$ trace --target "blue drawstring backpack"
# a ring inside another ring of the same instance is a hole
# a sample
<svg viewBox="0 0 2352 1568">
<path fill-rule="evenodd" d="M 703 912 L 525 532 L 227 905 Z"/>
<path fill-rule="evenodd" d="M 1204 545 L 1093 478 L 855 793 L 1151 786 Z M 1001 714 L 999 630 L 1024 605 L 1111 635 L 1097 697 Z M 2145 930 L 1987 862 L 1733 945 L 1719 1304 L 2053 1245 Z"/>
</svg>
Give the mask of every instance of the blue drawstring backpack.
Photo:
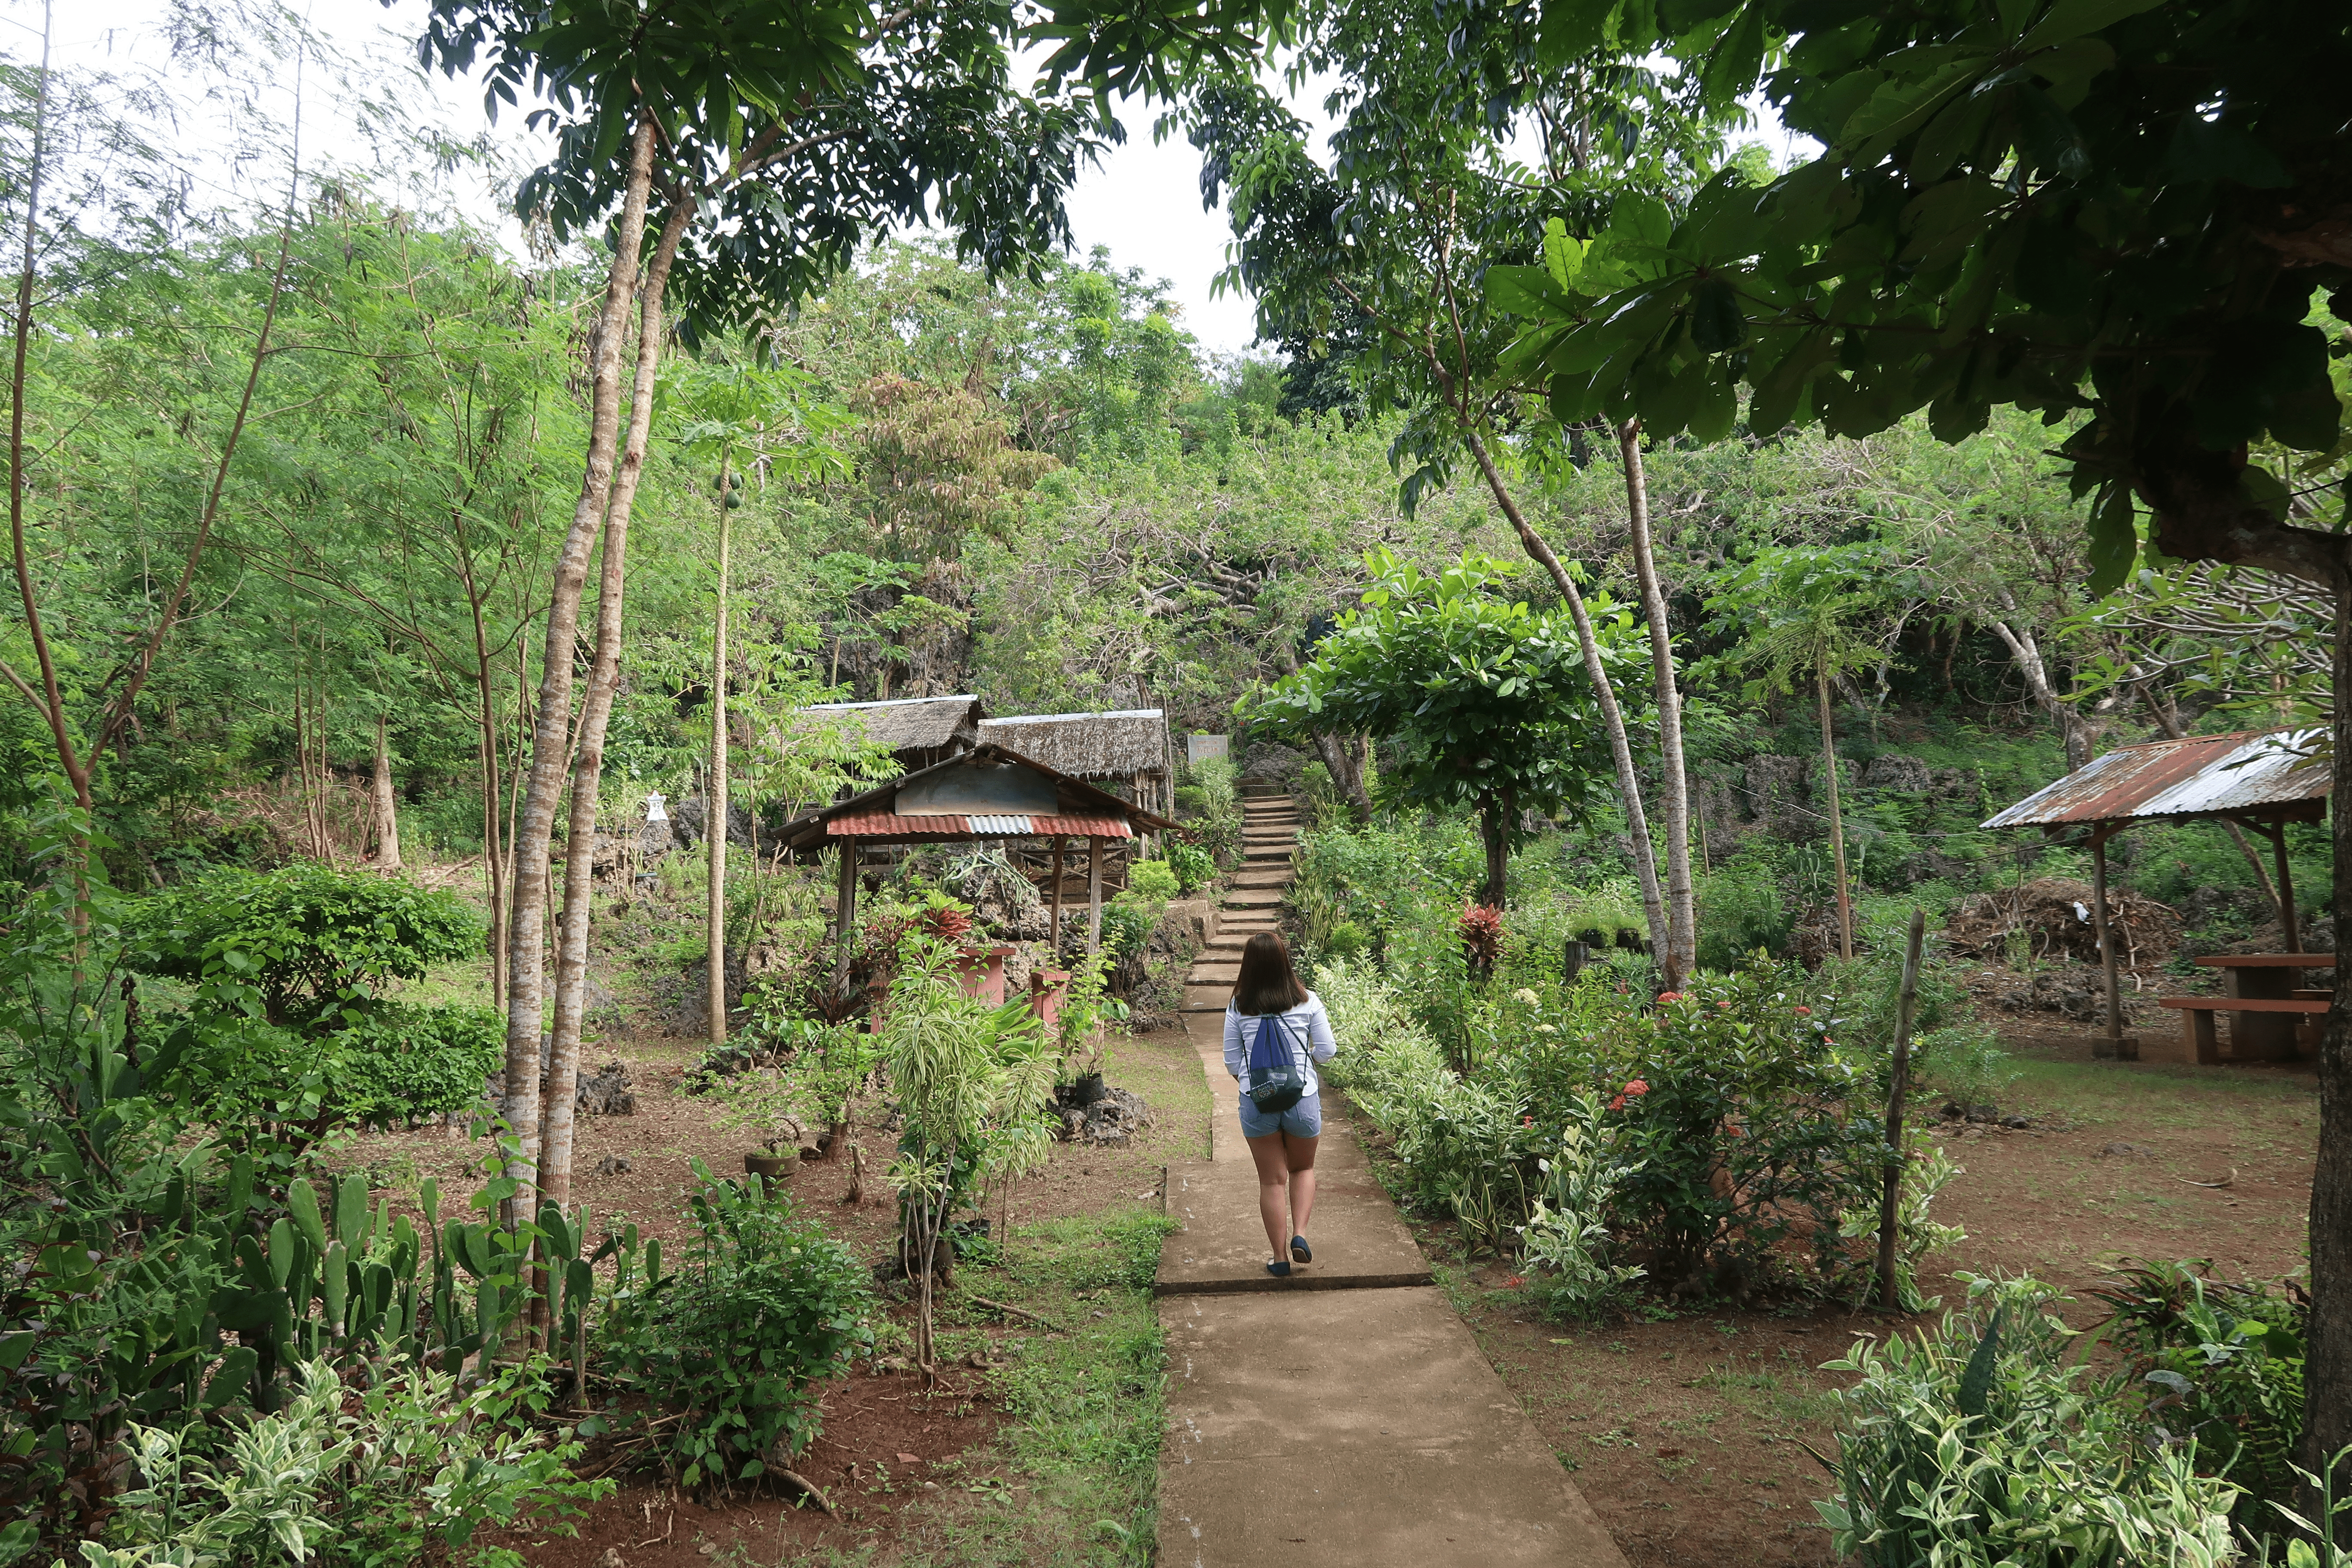
<svg viewBox="0 0 2352 1568">
<path fill-rule="evenodd" d="M 1306 1093 L 1306 1080 L 1292 1050 L 1288 1027 L 1279 1015 L 1265 1015 L 1257 1017 L 1257 1029 L 1246 1063 L 1251 1083 L 1247 1092 L 1255 1107 L 1263 1113 L 1277 1113 L 1294 1108 Z"/>
</svg>

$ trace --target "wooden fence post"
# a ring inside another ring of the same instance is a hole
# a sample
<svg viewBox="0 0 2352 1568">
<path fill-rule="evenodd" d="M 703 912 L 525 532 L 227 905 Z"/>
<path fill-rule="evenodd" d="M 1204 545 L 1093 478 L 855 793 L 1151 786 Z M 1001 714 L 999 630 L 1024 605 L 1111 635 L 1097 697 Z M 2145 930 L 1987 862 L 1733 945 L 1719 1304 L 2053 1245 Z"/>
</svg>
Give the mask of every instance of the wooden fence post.
<svg viewBox="0 0 2352 1568">
<path fill-rule="evenodd" d="M 1900 1299 L 1895 1271 L 1901 1183 L 1905 1173 L 1904 1119 L 1909 1068 L 1909 1050 L 1924 935 L 1924 911 L 1915 909 L 1909 922 L 1898 1002 L 1885 1130 L 1893 1158 L 1885 1177 L 1879 1231 L 1878 1273 L 1883 1307 L 1890 1310 L 1900 1310 Z"/>
</svg>

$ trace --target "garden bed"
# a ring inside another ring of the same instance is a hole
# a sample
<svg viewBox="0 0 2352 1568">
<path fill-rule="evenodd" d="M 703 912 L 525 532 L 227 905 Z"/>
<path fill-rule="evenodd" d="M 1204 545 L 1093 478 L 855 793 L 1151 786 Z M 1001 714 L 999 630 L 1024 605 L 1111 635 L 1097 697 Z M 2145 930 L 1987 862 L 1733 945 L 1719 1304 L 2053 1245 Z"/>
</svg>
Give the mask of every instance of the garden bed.
<svg viewBox="0 0 2352 1568">
<path fill-rule="evenodd" d="M 948 1551 L 964 1562 L 1136 1563 L 1149 1540 L 1159 1435 L 1159 1327 L 1150 1294 L 1165 1165 L 1206 1155 L 1209 1099 L 1193 1051 L 1181 1034 L 1114 1036 L 1106 1053 L 1107 1079 L 1149 1104 L 1152 1121 L 1124 1147 L 1057 1142 L 1049 1165 L 1013 1191 L 1011 1257 L 994 1267 L 966 1260 L 939 1308 L 940 1346 L 950 1363 L 942 1390 L 926 1397 L 919 1374 L 861 1364 L 823 1390 L 824 1432 L 793 1466 L 835 1504 L 833 1517 L 777 1489 L 682 1495 L 640 1468 L 614 1469 L 620 1489 L 586 1510 L 578 1538 L 519 1535 L 509 1541 L 535 1568 L 613 1568 L 612 1552 L 629 1568 L 800 1561 L 803 1552 Z M 670 1243 L 693 1234 L 685 1204 L 698 1157 L 719 1174 L 740 1173 L 743 1138 L 719 1128 L 719 1097 L 683 1092 L 700 1047 L 656 1037 L 615 1037 L 588 1053 L 626 1066 L 637 1102 L 635 1115 L 582 1119 L 575 1163 L 596 1230 L 625 1216 Z M 893 1200 L 878 1172 L 890 1138 L 864 1124 L 856 1134 L 869 1150 L 865 1203 L 848 1206 L 849 1161 L 802 1162 L 789 1180 L 793 1205 L 872 1264 L 887 1255 L 898 1231 Z M 470 1191 L 478 1146 L 435 1128 L 358 1138 L 345 1155 L 396 1208 L 411 1205 L 419 1181 L 437 1176 L 446 1194 Z M 1026 1310 L 1066 1331 L 974 1303 L 974 1298 Z M 1125 1386 L 1092 1387 L 1122 1363 L 1137 1370 Z M 578 1470 L 594 1476 L 606 1463 L 593 1446 Z M 628 1170 L 594 1174 L 606 1159 L 627 1161 Z M 889 1315 L 903 1321 L 912 1308 L 892 1302 Z"/>
<path fill-rule="evenodd" d="M 1414 1218 L 1413 1230 L 1468 1327 L 1635 1568 L 1735 1562 L 1773 1568 L 1833 1562 L 1811 1500 L 1830 1495 L 1826 1476 L 1801 1445 L 1833 1451 L 1826 1391 L 1851 1380 L 1821 1365 L 1845 1353 L 1855 1333 L 1885 1332 L 1888 1320 L 1840 1306 L 1744 1311 L 1702 1306 L 1665 1316 L 1561 1327 L 1535 1314 L 1509 1260 L 1464 1258 L 1452 1224 Z M 1921 1287 L 1957 1306 L 1959 1271 L 2030 1270 L 2077 1298 L 2063 1313 L 2078 1329 L 2099 1320 L 2105 1310 L 2083 1294 L 2125 1258 L 2210 1258 L 2217 1279 L 2276 1279 L 2300 1267 L 2316 1129 L 2316 1089 L 2312 1076 L 2257 1068 L 2194 1069 L 2089 1061 L 2079 1039 L 2054 1030 L 2004 1032 L 2023 1072 L 2003 1104 L 2035 1114 L 2032 1129 L 1954 1125 L 1938 1133 L 1966 1172 L 1942 1193 L 1937 1217 L 1966 1227 L 1969 1238 L 1929 1261 Z"/>
</svg>

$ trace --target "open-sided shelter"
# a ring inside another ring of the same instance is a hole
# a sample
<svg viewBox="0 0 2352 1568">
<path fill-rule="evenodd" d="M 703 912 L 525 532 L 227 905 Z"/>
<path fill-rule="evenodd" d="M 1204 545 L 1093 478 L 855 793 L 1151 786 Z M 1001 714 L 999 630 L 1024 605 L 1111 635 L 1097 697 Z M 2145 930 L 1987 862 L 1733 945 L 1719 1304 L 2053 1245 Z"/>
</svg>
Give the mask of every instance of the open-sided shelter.
<svg viewBox="0 0 2352 1568">
<path fill-rule="evenodd" d="M 2121 1015 L 2116 958 L 2107 916 L 2105 843 L 2136 824 L 2229 819 L 2267 839 L 2273 847 L 2283 932 L 2288 953 L 2302 952 L 2284 837 L 2286 823 L 2322 820 L 2333 778 L 2323 728 L 2293 728 L 2171 739 L 2116 748 L 1985 822 L 1987 829 L 2032 828 L 2085 846 L 2092 853 L 2095 930 L 2102 956 L 2109 1040 L 2121 1039 Z"/>
<path fill-rule="evenodd" d="M 827 847 L 841 850 L 835 934 L 845 941 L 853 930 L 858 860 L 868 846 L 1042 839 L 1050 845 L 1053 868 L 1050 903 L 1053 931 L 1061 931 L 1065 853 L 1075 838 L 1087 841 L 1090 952 L 1099 950 L 1105 846 L 1174 826 L 1172 822 L 1084 781 L 997 744 L 986 742 L 789 823 L 781 830 L 781 842 L 796 859 L 813 858 Z"/>
</svg>

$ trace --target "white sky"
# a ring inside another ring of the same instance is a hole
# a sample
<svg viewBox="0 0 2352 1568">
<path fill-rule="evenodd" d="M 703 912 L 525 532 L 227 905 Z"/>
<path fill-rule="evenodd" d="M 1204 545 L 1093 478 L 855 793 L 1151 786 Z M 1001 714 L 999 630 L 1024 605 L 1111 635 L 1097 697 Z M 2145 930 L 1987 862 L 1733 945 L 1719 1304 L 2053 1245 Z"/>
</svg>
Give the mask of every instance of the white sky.
<svg viewBox="0 0 2352 1568">
<path fill-rule="evenodd" d="M 1223 214 L 1203 212 L 1198 191 L 1199 155 L 1180 135 L 1154 143 L 1151 106 L 1129 106 L 1120 114 L 1129 140 L 1083 172 L 1068 205 L 1078 254 L 1104 245 L 1115 265 L 1168 279 L 1186 326 L 1210 353 L 1230 354 L 1248 351 L 1254 333 L 1252 306 L 1244 294 L 1212 298 L 1211 282 L 1223 267 L 1230 233 Z M 134 63 L 160 68 L 166 59 L 161 32 L 170 0 L 68 0 L 55 14 L 53 57 L 58 64 L 118 70 Z M 309 21 L 351 58 L 379 63 L 382 72 L 414 71 L 413 39 L 424 8 L 414 0 L 387 8 L 373 0 L 307 0 Z M 191 123 L 180 139 L 184 168 L 214 195 L 283 189 L 285 148 L 233 148 L 226 132 Z M 348 104 L 312 79 L 303 103 L 304 161 L 364 162 L 364 145 Z M 447 81 L 436 73 L 420 91 L 446 131 L 468 139 L 485 129 L 480 93 L 471 84 Z M 0 11 L 0 41 L 21 58 L 36 57 L 42 12 L 37 0 L 6 0 Z M 520 233 L 499 192 L 482 188 L 462 193 L 464 205 L 478 222 L 493 226 L 520 252 Z M 520 113 L 502 113 L 497 131 L 520 163 L 535 162 Z M 1310 85 L 1291 105 L 1311 126 L 1323 127 L 1322 88 Z M 291 118 L 292 82 L 276 83 L 279 121 Z M 1762 136 L 1780 156 L 1784 136 L 1773 123 Z"/>
</svg>

